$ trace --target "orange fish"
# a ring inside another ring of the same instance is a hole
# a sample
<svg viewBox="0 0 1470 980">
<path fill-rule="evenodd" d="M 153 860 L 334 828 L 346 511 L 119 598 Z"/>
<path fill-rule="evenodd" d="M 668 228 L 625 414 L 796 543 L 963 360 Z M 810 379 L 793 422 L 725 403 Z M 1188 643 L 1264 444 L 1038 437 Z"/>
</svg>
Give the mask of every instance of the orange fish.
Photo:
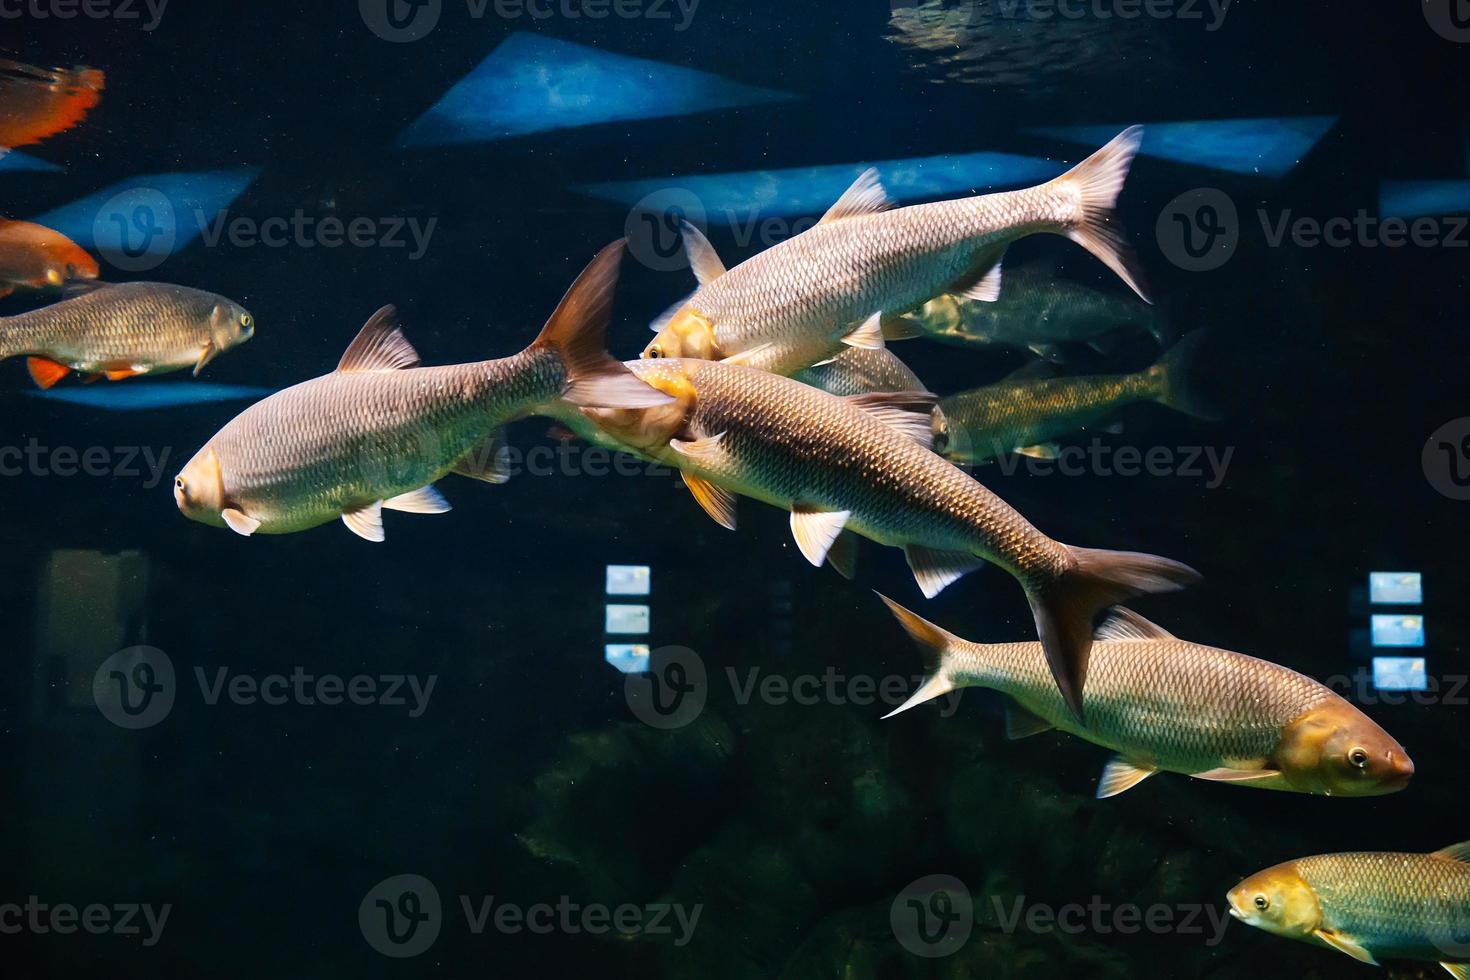
<svg viewBox="0 0 1470 980">
<path fill-rule="evenodd" d="M 34 144 L 74 127 L 98 103 L 104 83 L 104 72 L 82 66 L 72 69 L 43 69 L 8 59 L 0 59 L 0 148 L 8 149 Z"/>
<path fill-rule="evenodd" d="M 17 288 L 42 289 L 59 286 L 73 279 L 96 279 L 99 274 L 97 262 L 90 254 L 60 232 L 29 222 L 0 219 L 0 298 L 8 295 Z"/>
</svg>

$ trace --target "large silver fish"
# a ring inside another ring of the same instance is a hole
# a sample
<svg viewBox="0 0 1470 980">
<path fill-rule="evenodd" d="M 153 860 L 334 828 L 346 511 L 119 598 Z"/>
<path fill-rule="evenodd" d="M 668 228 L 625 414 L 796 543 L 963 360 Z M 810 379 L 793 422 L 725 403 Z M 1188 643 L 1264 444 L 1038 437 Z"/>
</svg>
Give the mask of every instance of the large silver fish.
<svg viewBox="0 0 1470 980">
<path fill-rule="evenodd" d="M 701 506 L 725 527 L 735 527 L 734 494 L 744 494 L 790 511 L 795 540 L 807 560 L 820 566 L 843 531 L 903 549 L 920 587 L 928 597 L 988 560 L 1016 577 L 1028 595 L 1047 659 L 1070 708 L 1079 713 L 1094 617 L 1105 608 L 1135 595 L 1176 590 L 1199 578 L 1191 568 L 1156 556 L 1076 548 L 1053 541 L 975 479 L 929 450 L 932 394 L 882 393 L 840 398 L 788 378 L 734 364 L 693 359 L 631 361 L 630 366 L 643 381 L 674 398 L 670 404 L 642 411 L 592 411 L 585 413 L 618 441 L 650 457 L 679 468 Z"/>
<path fill-rule="evenodd" d="M 686 222 L 685 242 L 700 288 L 660 324 L 643 357 L 739 358 L 745 365 L 787 375 L 824 359 L 834 340 L 858 347 L 882 347 L 882 317 L 905 314 L 941 293 L 956 293 L 979 300 L 993 300 L 1001 293 L 1000 260 L 1013 240 L 1038 232 L 1062 234 L 1084 246 L 1142 294 L 1125 245 L 1111 223 L 1112 211 L 1142 137 L 1142 128 L 1133 126 L 1067 173 L 1047 183 L 1021 190 L 894 209 L 873 170 L 863 174 L 815 227 L 778 244 L 727 271 L 707 240 Z"/>
<path fill-rule="evenodd" d="M 980 644 L 957 637 L 880 595 L 931 661 L 933 674 L 893 715 L 960 688 L 978 686 L 1000 691 L 1014 700 L 1006 726 L 1014 739 L 1057 727 L 1117 753 L 1107 765 L 1097 792 L 1099 799 L 1119 794 L 1160 770 L 1259 788 L 1339 796 L 1381 795 L 1404 788 L 1415 769 L 1403 747 L 1357 708 L 1320 683 L 1284 667 L 1238 653 L 1181 640 L 1130 610 L 1116 608 L 1098 631 L 1092 649 L 1085 724 L 1072 716 L 1050 680 L 1040 643 L 1030 642 Z"/>
<path fill-rule="evenodd" d="M 1047 458 L 1057 455 L 1053 440 L 1108 421 L 1121 407 L 1149 400 L 1197 417 L 1212 418 L 1213 410 L 1198 397 L 1188 383 L 1189 366 L 1204 335 L 1198 331 L 1181 340 L 1153 366 L 1129 375 L 1104 375 L 1051 378 L 1017 377 L 941 399 L 935 414 L 935 450 L 957 464 L 975 464 L 1012 451 Z"/>
<path fill-rule="evenodd" d="M 432 484 L 450 471 L 495 483 L 503 479 L 495 449 L 499 427 L 515 418 L 543 410 L 564 399 L 574 405 L 637 408 L 667 403 L 670 399 L 649 388 L 601 348 L 624 243 L 605 247 L 575 282 L 534 343 L 519 354 L 502 359 L 431 368 L 418 368 L 419 356 L 398 329 L 392 307 L 383 308 L 368 321 L 332 373 L 283 390 L 250 407 L 222 429 L 191 460 L 174 483 L 179 510 L 192 519 L 247 535 L 291 533 L 339 519 L 365 540 L 383 541 L 382 509 L 439 514 L 450 507 Z"/>
<path fill-rule="evenodd" d="M 252 338 L 256 326 L 252 315 L 237 303 L 213 293 L 173 284 L 142 282 L 111 284 L 82 280 L 66 286 L 68 299 L 0 320 L 0 359 L 27 355 L 29 372 L 40 387 L 49 388 L 73 371 L 112 380 L 191 368 L 196 376 L 214 357 Z"/>
<path fill-rule="evenodd" d="M 1230 913 L 1240 921 L 1274 934 L 1339 951 L 1365 963 L 1378 965 L 1378 958 L 1437 962 L 1457 980 L 1470 980 L 1470 845 L 1468 840 L 1431 853 L 1355 852 L 1310 856 L 1283 863 L 1249 876 L 1229 891 Z"/>
</svg>

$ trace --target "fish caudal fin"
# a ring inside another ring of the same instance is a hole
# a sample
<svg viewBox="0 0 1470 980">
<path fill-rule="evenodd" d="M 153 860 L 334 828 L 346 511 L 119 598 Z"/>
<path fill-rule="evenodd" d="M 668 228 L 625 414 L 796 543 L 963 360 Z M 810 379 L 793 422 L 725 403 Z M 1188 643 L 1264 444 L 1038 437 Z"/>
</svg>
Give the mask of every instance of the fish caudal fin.
<svg viewBox="0 0 1470 980">
<path fill-rule="evenodd" d="M 900 706 L 883 717 L 887 719 L 925 702 L 945 695 L 965 685 L 956 681 L 949 671 L 947 660 L 950 650 L 959 638 L 914 613 L 880 593 L 875 593 L 887 606 L 924 655 L 930 674 L 921 686 Z"/>
<path fill-rule="evenodd" d="M 1077 197 L 1077 215 L 1061 232 L 1086 249 L 1116 273 L 1146 302 L 1151 302 L 1143 285 L 1143 278 L 1135 257 L 1119 229 L 1114 209 L 1134 158 L 1143 140 L 1143 126 L 1132 126 L 1069 171 L 1052 182 L 1053 186 L 1066 188 Z"/>
<path fill-rule="evenodd" d="M 1200 581 L 1200 574 L 1185 564 L 1148 554 L 1068 547 L 1076 566 L 1053 580 L 1027 591 L 1046 659 L 1067 705 L 1080 721 L 1083 717 L 1082 694 L 1094 632 L 1094 620 L 1103 610 L 1137 596 L 1175 591 Z"/>
<path fill-rule="evenodd" d="M 1204 330 L 1195 330 L 1181 339 L 1163 355 L 1148 371 L 1159 383 L 1157 399 L 1163 405 L 1196 418 L 1207 420 L 1218 420 L 1221 414 L 1218 407 L 1196 390 L 1190 379 L 1204 339 Z"/>
<path fill-rule="evenodd" d="M 532 349 L 551 349 L 560 357 L 567 375 L 562 397 L 568 402 L 583 407 L 642 409 L 669 403 L 671 399 L 637 378 L 630 370 L 605 350 L 605 338 L 626 241 L 622 239 L 603 248 L 574 282 L 532 345 Z"/>
</svg>

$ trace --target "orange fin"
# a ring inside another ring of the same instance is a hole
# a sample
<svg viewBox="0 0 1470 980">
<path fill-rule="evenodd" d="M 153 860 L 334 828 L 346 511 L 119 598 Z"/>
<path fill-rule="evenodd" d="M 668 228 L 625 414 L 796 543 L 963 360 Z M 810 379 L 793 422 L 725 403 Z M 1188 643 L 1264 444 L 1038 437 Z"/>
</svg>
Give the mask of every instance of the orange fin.
<svg viewBox="0 0 1470 980">
<path fill-rule="evenodd" d="M 26 362 L 28 370 L 34 382 L 42 389 L 50 389 L 70 373 L 70 369 L 63 365 L 45 358 L 37 357 L 28 357 Z"/>
<path fill-rule="evenodd" d="M 105 376 L 100 373 L 92 373 L 81 376 L 82 383 L 88 385 L 93 384 L 101 380 Z"/>
<path fill-rule="evenodd" d="M 107 370 L 103 372 L 109 381 L 117 381 L 126 379 L 143 373 L 132 368 L 117 369 Z"/>
</svg>

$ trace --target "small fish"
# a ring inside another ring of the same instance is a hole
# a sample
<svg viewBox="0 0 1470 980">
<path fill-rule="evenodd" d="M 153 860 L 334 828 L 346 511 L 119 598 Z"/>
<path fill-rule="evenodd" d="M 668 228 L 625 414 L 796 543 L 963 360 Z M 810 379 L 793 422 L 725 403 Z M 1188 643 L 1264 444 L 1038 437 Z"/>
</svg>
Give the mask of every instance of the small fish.
<svg viewBox="0 0 1470 980">
<path fill-rule="evenodd" d="M 790 511 L 793 534 L 805 559 L 820 567 L 834 547 L 848 548 L 854 534 L 903 549 L 918 583 L 928 598 L 988 560 L 1019 580 L 1031 604 L 1047 660 L 1071 710 L 1080 715 L 1094 617 L 1102 610 L 1136 595 L 1172 591 L 1197 581 L 1199 574 L 1185 565 L 1150 555 L 1073 548 L 1049 538 L 971 476 L 930 451 L 932 393 L 875 393 L 841 399 L 795 380 L 731 363 L 691 359 L 661 359 L 628 362 L 638 377 L 675 400 L 647 411 L 586 413 L 608 434 L 646 456 L 680 469 L 686 484 L 710 516 L 727 528 L 735 527 L 735 494 L 743 494 Z"/>
<path fill-rule="evenodd" d="M 141 282 L 114 284 L 80 281 L 68 284 L 62 301 L 0 320 L 0 360 L 24 354 L 32 378 L 41 388 L 50 388 L 75 370 L 93 380 L 102 377 L 115 381 L 138 375 L 155 374 L 190 368 L 196 376 L 216 356 L 251 339 L 255 328 L 254 316 L 238 304 L 217 294 L 172 284 Z"/>
<path fill-rule="evenodd" d="M 835 395 L 843 396 L 879 392 L 915 392 L 927 390 L 918 377 L 896 356 L 885 348 L 874 349 L 846 347 L 829 360 L 797 372 L 793 377 L 797 380 Z"/>
<path fill-rule="evenodd" d="M 856 347 L 882 347 L 882 317 L 906 314 L 943 292 L 991 302 L 1001 293 L 1000 261 L 1009 243 L 1031 233 L 1050 232 L 1071 238 L 1094 254 L 1142 295 L 1127 247 L 1111 224 L 1114 205 L 1142 137 L 1142 127 L 1131 127 L 1065 175 L 1033 188 L 889 210 L 893 206 L 872 169 L 863 174 L 816 226 L 770 248 L 728 271 L 703 235 L 686 222 L 684 228 L 686 250 L 700 287 L 688 300 L 654 325 L 658 336 L 645 349 L 643 357 L 739 358 L 742 364 L 785 375 L 823 360 L 835 340 Z"/>
<path fill-rule="evenodd" d="M 399 329 L 393 307 L 383 307 L 365 324 L 333 373 L 293 386 L 251 406 L 224 427 L 191 459 L 174 483 L 177 507 L 190 519 L 245 535 L 291 533 L 339 520 L 365 540 L 383 542 L 382 510 L 442 514 L 450 506 L 432 484 L 450 471 L 492 483 L 506 479 L 499 430 L 505 424 L 565 399 L 574 405 L 647 408 L 670 400 L 647 386 L 601 348 L 625 243 L 619 241 L 603 249 L 575 282 L 530 348 L 508 358 L 421 369 L 418 355 Z"/>
<path fill-rule="evenodd" d="M 1040 645 L 1034 642 L 983 644 L 965 641 L 880 595 L 919 647 L 932 659 L 933 674 L 893 715 L 962 687 L 986 687 L 1013 698 L 1007 725 L 1009 737 L 1018 738 L 1056 728 L 1117 752 L 1105 768 L 1096 796 L 1114 797 L 1161 770 L 1257 788 L 1336 796 L 1373 796 L 1403 790 L 1415 769 L 1403 747 L 1357 708 L 1320 683 L 1284 667 L 1238 653 L 1183 641 L 1128 609 L 1115 608 L 1097 632 L 1092 648 L 1085 725 L 1070 714 L 1049 678 Z"/>
<path fill-rule="evenodd" d="M 98 103 L 105 80 L 103 71 L 82 67 L 69 70 L 39 68 L 8 59 L 0 59 L 0 156 L 7 150 L 34 144 L 73 127 Z"/>
<path fill-rule="evenodd" d="M 100 272 L 95 259 L 77 244 L 61 233 L 34 223 L 0 219 L 0 297 L 7 296 L 18 288 L 37 290 L 61 286 L 69 280 L 95 280 Z"/>
<path fill-rule="evenodd" d="M 1378 958 L 1438 962 L 1453 978 L 1470 979 L 1470 846 L 1468 840 L 1431 853 L 1355 852 L 1310 856 L 1280 864 L 1247 877 L 1227 893 L 1231 915 L 1247 924 L 1280 936 L 1337 950 L 1365 963 L 1378 965 Z"/>
<path fill-rule="evenodd" d="M 885 318 L 882 327 L 886 341 L 923 337 L 958 347 L 1002 347 L 1028 349 L 1049 360 L 1063 361 L 1067 344 L 1102 345 L 1108 336 L 1125 329 L 1143 329 L 1163 346 L 1169 327 L 1157 308 L 1073 282 L 1061 281 L 1038 268 L 1023 268 L 1006 274 L 1003 291 L 995 302 L 983 302 L 947 294 L 932 299 L 911 315 Z"/>
<path fill-rule="evenodd" d="M 957 464 L 976 464 L 1009 452 L 1043 456 L 1056 455 L 1051 440 L 1103 423 L 1124 406 L 1150 400 L 1199 418 L 1215 418 L 1214 411 L 1187 386 L 1189 366 L 1204 335 L 1198 331 L 1184 338 L 1151 367 L 1135 374 L 1046 378 L 1016 378 L 941 399 L 935 414 L 935 450 Z"/>
</svg>

